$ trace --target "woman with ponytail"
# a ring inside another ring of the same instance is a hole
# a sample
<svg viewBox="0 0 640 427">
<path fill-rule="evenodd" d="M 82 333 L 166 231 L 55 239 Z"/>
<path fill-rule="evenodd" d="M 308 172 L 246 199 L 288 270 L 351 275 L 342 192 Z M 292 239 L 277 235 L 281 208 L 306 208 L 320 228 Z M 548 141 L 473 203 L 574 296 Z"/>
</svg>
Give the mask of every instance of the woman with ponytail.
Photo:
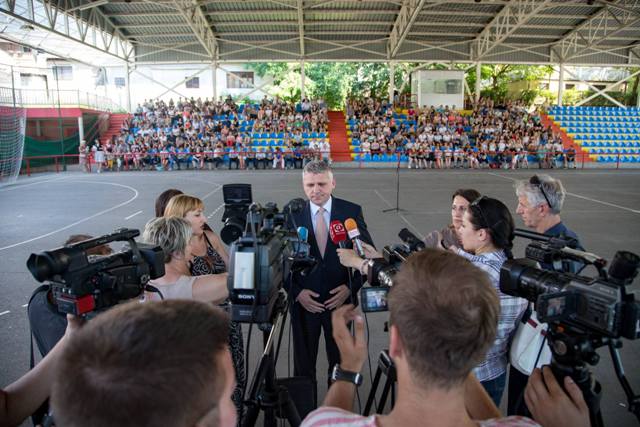
<svg viewBox="0 0 640 427">
<path fill-rule="evenodd" d="M 501 310 L 498 321 L 497 336 L 484 361 L 473 370 L 475 374 L 495 403 L 499 407 L 501 399 L 505 386 L 508 357 L 508 344 L 517 327 L 519 320 L 527 306 L 527 301 L 521 298 L 513 297 L 502 293 L 499 286 L 500 270 L 505 260 L 513 258 L 512 252 L 514 233 L 514 221 L 507 207 L 499 200 L 483 196 L 470 203 L 465 212 L 457 233 L 463 248 L 453 246 L 449 249 L 468 259 L 476 266 L 487 273 L 500 298 L 500 306 Z"/>
</svg>

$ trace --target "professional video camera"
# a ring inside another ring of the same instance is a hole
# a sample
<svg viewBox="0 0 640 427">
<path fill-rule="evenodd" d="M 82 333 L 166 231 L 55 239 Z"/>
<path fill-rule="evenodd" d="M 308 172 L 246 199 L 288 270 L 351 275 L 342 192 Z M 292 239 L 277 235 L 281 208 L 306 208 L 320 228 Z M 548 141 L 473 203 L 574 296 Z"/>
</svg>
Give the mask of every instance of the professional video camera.
<svg viewBox="0 0 640 427">
<path fill-rule="evenodd" d="M 425 249 L 425 243 L 404 227 L 398 234 L 403 243 L 384 247 L 382 253 L 384 257 L 369 260 L 367 266 L 367 273 L 368 281 L 370 286 L 361 288 L 360 295 L 361 307 L 364 312 L 384 311 L 388 311 L 387 300 L 387 294 L 391 286 L 393 286 L 393 278 L 401 265 L 411 253 Z"/>
<path fill-rule="evenodd" d="M 297 233 L 290 217 L 290 213 L 299 212 L 304 208 L 305 202 L 301 199 L 293 199 L 280 213 L 275 203 L 267 203 L 264 207 L 254 203 L 247 210 L 244 233 L 231 246 L 228 282 L 231 304 L 230 310 L 232 320 L 237 322 L 260 323 L 270 322 L 273 317 L 273 310 L 279 291 L 291 273 L 309 271 L 316 263 L 315 259 L 309 255 L 310 249 L 306 240 L 308 231 L 301 226 Z"/>
<path fill-rule="evenodd" d="M 223 186 L 223 190 L 224 210 L 222 218 L 224 225 L 220 231 L 220 238 L 228 245 L 235 241 L 241 236 L 245 229 L 247 216 L 249 207 L 252 203 L 251 184 L 228 184 Z"/>
<path fill-rule="evenodd" d="M 129 229 L 119 229 L 110 234 L 98 237 L 37 254 L 31 254 L 26 264 L 34 278 L 40 282 L 49 282 L 57 309 L 61 312 L 90 317 L 97 312 L 105 310 L 122 301 L 137 297 L 145 290 L 158 291 L 148 284 L 149 280 L 161 277 L 165 274 L 164 265 L 164 254 L 161 248 L 135 242 L 134 238 L 140 234 L 139 230 Z M 87 255 L 87 250 L 115 241 L 124 241 L 128 243 L 128 249 L 108 256 L 95 256 Z"/>
<path fill-rule="evenodd" d="M 568 375 L 581 387 L 590 410 L 592 426 L 602 425 L 599 407 L 601 388 L 599 383 L 593 379 L 585 363 L 596 365 L 600 359 L 595 349 L 604 346 L 609 347 L 616 373 L 629 401 L 629 410 L 640 419 L 640 396 L 635 396 L 624 374 L 618 350 L 622 345 L 620 338 L 635 340 L 640 336 L 640 305 L 626 289 L 636 277 L 640 263 L 640 257 L 630 252 L 617 251 L 607 272 L 605 268 L 608 262 L 596 255 L 567 247 L 574 242 L 560 238 L 554 238 L 518 229 L 515 234 L 536 240 L 526 248 L 527 259 L 506 260 L 500 272 L 500 289 L 506 294 L 524 298 L 534 303 L 538 320 L 549 324 L 547 336 L 552 355 L 551 369 L 559 380 Z M 588 277 L 565 271 L 548 271 L 532 266 L 532 261 L 555 265 L 563 265 L 568 268 L 576 262 L 586 266 L 592 265 L 597 269 L 598 277 Z"/>
</svg>

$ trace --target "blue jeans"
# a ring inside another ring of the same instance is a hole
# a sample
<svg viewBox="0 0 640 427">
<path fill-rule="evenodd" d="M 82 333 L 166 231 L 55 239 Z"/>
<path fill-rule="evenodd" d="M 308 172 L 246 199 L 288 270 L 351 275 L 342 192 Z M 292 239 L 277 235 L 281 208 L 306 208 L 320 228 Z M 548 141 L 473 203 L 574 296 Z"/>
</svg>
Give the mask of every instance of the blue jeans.
<svg viewBox="0 0 640 427">
<path fill-rule="evenodd" d="M 491 380 L 480 382 L 489 395 L 497 407 L 499 407 L 505 386 L 506 378 L 506 372 L 501 375 Z"/>
</svg>

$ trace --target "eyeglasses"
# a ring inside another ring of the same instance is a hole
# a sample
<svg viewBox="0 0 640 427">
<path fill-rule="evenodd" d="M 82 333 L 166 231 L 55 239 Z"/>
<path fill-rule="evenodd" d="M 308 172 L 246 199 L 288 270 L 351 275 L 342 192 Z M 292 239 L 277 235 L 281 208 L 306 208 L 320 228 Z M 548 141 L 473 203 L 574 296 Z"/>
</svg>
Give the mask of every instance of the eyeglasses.
<svg viewBox="0 0 640 427">
<path fill-rule="evenodd" d="M 539 189 L 546 201 L 550 209 L 552 206 L 546 193 L 542 184 L 542 183 L 537 175 L 535 175 L 530 178 L 529 183 Z"/>
<path fill-rule="evenodd" d="M 469 208 L 477 208 L 477 212 L 479 213 L 484 225 L 484 228 L 491 228 L 486 218 L 480 205 L 481 200 L 488 199 L 488 197 L 486 196 L 481 196 L 473 201 L 473 202 L 469 204 Z"/>
</svg>

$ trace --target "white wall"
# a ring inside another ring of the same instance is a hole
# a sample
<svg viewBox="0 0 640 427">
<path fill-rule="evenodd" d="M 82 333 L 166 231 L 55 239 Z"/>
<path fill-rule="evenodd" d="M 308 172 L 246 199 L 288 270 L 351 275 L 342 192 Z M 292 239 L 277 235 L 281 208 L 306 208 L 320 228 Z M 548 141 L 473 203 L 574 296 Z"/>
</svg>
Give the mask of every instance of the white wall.
<svg viewBox="0 0 640 427">
<path fill-rule="evenodd" d="M 412 73 L 412 98 L 417 99 L 419 107 L 426 106 L 456 106 L 456 108 L 463 108 L 464 104 L 464 71 L 452 70 L 420 70 Z"/>
<path fill-rule="evenodd" d="M 130 73 L 131 96 L 132 107 L 134 111 L 137 105 L 147 99 L 161 98 L 167 100 L 173 98 L 175 102 L 179 97 L 213 98 L 213 90 L 212 65 L 206 66 L 202 64 L 177 64 L 175 65 L 141 65 L 137 67 L 138 72 L 134 71 Z M 260 90 L 246 89 L 227 89 L 227 72 L 218 68 L 216 73 L 217 97 L 224 97 L 228 95 L 239 96 L 250 93 L 250 99 L 261 99 L 266 93 Z M 107 72 L 109 95 L 122 105 L 126 106 L 126 88 L 115 88 L 115 77 L 125 78 L 126 72 L 125 67 L 108 67 Z M 186 88 L 185 79 L 199 72 L 195 77 L 199 77 L 199 88 Z M 223 69 L 230 71 L 252 71 L 245 68 L 243 64 L 224 64 Z M 259 87 L 264 81 L 254 73 L 254 85 Z M 167 89 L 176 86 L 172 90 Z"/>
</svg>

